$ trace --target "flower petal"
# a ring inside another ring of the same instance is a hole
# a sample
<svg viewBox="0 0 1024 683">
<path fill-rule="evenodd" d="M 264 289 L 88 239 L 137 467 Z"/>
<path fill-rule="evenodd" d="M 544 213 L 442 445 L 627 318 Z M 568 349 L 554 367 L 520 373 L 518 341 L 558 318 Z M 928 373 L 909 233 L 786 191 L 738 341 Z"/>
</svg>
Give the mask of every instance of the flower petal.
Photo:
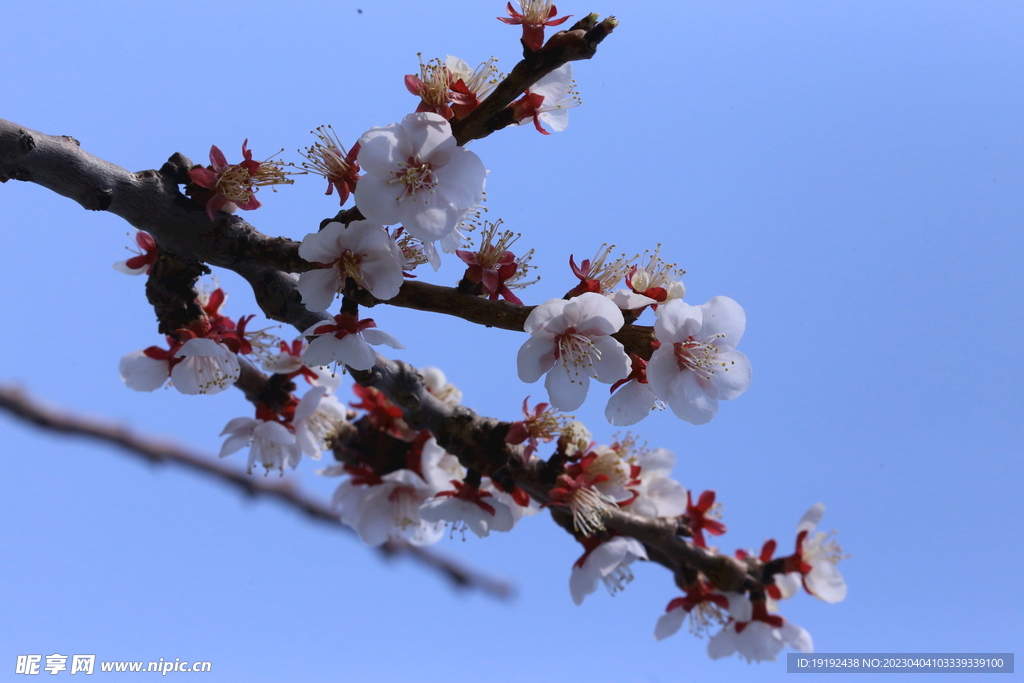
<svg viewBox="0 0 1024 683">
<path fill-rule="evenodd" d="M 311 270 L 300 274 L 297 285 L 303 303 L 307 309 L 314 312 L 325 311 L 333 304 L 339 289 L 343 283 L 336 268 L 331 267 Z"/>
<path fill-rule="evenodd" d="M 710 380 L 718 390 L 717 396 L 718 400 L 729 400 L 737 397 L 746 391 L 751 381 L 752 371 L 749 360 L 743 353 L 733 350 L 718 353 L 716 360 L 719 366 Z"/>
<path fill-rule="evenodd" d="M 700 334 L 701 339 L 708 339 L 719 334 L 725 335 L 714 343 L 722 350 L 735 348 L 744 334 L 746 321 L 744 310 L 737 302 L 727 296 L 717 296 L 699 307 L 703 313 L 703 324 Z"/>
<path fill-rule="evenodd" d="M 548 372 L 544 383 L 549 395 L 549 401 L 552 406 L 564 412 L 575 410 L 581 406 L 585 400 L 590 385 L 590 376 L 586 374 L 577 372 L 571 372 L 564 363 L 556 363 Z"/>
<path fill-rule="evenodd" d="M 355 196 L 358 207 L 365 217 L 371 221 L 384 225 L 392 225 L 400 222 L 400 201 L 404 194 L 404 186 L 400 183 L 388 183 L 386 179 L 374 175 L 366 174 L 360 178 L 355 191 Z"/>
<path fill-rule="evenodd" d="M 681 372 L 679 378 L 674 385 L 673 397 L 665 399 L 676 416 L 695 425 L 706 424 L 714 417 L 718 409 L 718 400 L 709 396 L 699 384 L 693 372 Z"/>
<path fill-rule="evenodd" d="M 542 375 L 550 370 L 555 363 L 554 344 L 552 338 L 533 336 L 522 345 L 517 356 L 517 367 L 520 380 L 527 383 L 536 382 Z"/>
<path fill-rule="evenodd" d="M 687 304 L 681 300 L 677 299 L 660 306 L 656 312 L 655 332 L 656 338 L 663 344 L 672 344 L 684 341 L 691 337 L 696 335 L 701 331 L 703 318 L 703 310 L 699 307 Z"/>
<path fill-rule="evenodd" d="M 632 379 L 617 390 L 610 398 L 605 410 L 605 415 L 610 424 L 617 426 L 629 426 L 637 423 L 646 417 L 654 407 L 656 402 L 655 396 L 648 384 L 644 384 Z"/>
<path fill-rule="evenodd" d="M 303 239 L 298 250 L 300 257 L 312 263 L 331 264 L 340 257 L 342 249 L 339 244 L 339 240 L 345 231 L 344 223 L 332 221 L 319 232 L 307 234 Z"/>
<path fill-rule="evenodd" d="M 127 354 L 120 359 L 118 371 L 121 378 L 128 388 L 138 391 L 153 391 L 164 385 L 169 375 L 169 366 L 167 361 L 150 358 L 143 351 L 139 350 Z"/>
<path fill-rule="evenodd" d="M 398 123 L 372 128 L 361 136 L 358 142 L 360 147 L 357 159 L 360 166 L 368 175 L 383 178 L 390 176 L 399 166 L 415 153 L 413 146 L 409 140 L 408 132 Z M 357 185 L 357 203 L 358 201 L 358 189 L 366 177 L 362 177 Z"/>
<path fill-rule="evenodd" d="M 686 611 L 681 607 L 666 612 L 658 619 L 654 634 L 654 638 L 657 642 L 676 633 L 680 628 L 687 615 Z"/>
<path fill-rule="evenodd" d="M 593 371 L 597 380 L 603 383 L 611 384 L 628 377 L 631 371 L 631 362 L 622 345 L 619 341 L 609 336 L 598 336 L 591 339 L 597 352 L 591 354 Z"/>
</svg>

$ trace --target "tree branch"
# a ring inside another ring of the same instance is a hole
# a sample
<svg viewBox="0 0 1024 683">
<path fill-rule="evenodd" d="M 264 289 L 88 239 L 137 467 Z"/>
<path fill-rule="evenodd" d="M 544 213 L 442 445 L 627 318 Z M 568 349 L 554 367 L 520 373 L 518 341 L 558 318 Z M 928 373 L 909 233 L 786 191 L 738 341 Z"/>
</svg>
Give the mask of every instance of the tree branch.
<svg viewBox="0 0 1024 683">
<path fill-rule="evenodd" d="M 309 266 L 297 258 L 297 242 L 283 238 L 268 238 L 238 216 L 220 214 L 214 223 L 199 206 L 180 193 L 177 184 L 186 182 L 190 160 L 176 154 L 158 171 L 131 172 L 85 153 L 72 138 L 43 135 L 0 119 L 0 180 L 11 178 L 35 182 L 74 199 L 88 209 L 110 211 L 153 235 L 160 249 L 171 251 L 184 263 L 206 263 L 231 269 L 247 279 L 267 317 L 290 324 L 302 332 L 329 315 L 311 312 L 301 303 L 295 276 L 283 270 L 306 270 Z M 539 461 L 526 463 L 521 448 L 504 443 L 510 424 L 481 416 L 466 407 L 446 405 L 428 392 L 417 372 L 408 365 L 379 356 L 374 369 L 351 373 L 359 384 L 376 388 L 403 411 L 405 421 L 415 430 L 430 430 L 444 449 L 458 457 L 463 466 L 519 486 L 544 504 L 562 467 Z M 764 577 L 761 566 L 750 566 L 696 546 L 679 535 L 689 535 L 683 519 L 649 519 L 619 509 L 605 516 L 606 532 L 635 537 L 646 545 L 651 559 L 669 568 L 681 584 L 687 572 L 702 571 L 724 590 L 757 584 Z M 399 295 L 389 302 L 379 302 L 355 291 L 352 298 L 367 306 L 381 303 L 453 315 L 483 325 L 521 331 L 531 308 L 483 299 L 454 289 L 415 282 L 405 282 Z M 649 359 L 652 328 L 627 324 L 615 337 L 631 352 Z M 249 366 L 238 383 L 252 401 L 274 390 L 269 377 Z M 573 534 L 571 517 L 567 523 L 564 511 L 552 507 L 554 519 Z M 471 125 L 469 116 L 463 121 L 464 130 L 486 132 L 486 121 Z M 336 457 L 344 462 L 346 450 L 335 448 Z M 535 83 L 525 76 L 518 83 Z"/>
<path fill-rule="evenodd" d="M 62 409 L 45 405 L 14 386 L 0 384 L 0 410 L 46 431 L 91 439 L 117 447 L 134 456 L 155 464 L 174 464 L 204 475 L 229 486 L 249 497 L 273 499 L 314 522 L 324 524 L 337 531 L 352 534 L 352 530 L 341 523 L 338 514 L 327 505 L 301 492 L 291 481 L 252 477 L 241 471 L 187 450 L 171 442 L 138 435 L 124 426 L 70 413 Z M 514 589 L 505 582 L 476 572 L 430 550 L 413 546 L 403 541 L 391 540 L 377 549 L 384 557 L 405 556 L 440 573 L 456 586 L 478 590 L 494 597 L 505 599 L 513 595 Z"/>
</svg>

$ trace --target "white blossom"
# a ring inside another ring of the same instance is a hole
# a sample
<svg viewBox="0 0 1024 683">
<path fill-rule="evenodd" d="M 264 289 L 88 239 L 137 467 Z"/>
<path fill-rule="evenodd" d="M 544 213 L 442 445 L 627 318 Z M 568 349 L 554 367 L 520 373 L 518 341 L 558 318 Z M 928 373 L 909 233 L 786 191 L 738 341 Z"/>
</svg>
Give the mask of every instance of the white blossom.
<svg viewBox="0 0 1024 683">
<path fill-rule="evenodd" d="M 251 474 L 254 464 L 261 464 L 268 473 L 272 469 L 276 469 L 282 474 L 285 467 L 295 468 L 301 458 L 301 450 L 294 433 L 290 431 L 280 422 L 254 418 L 241 417 L 230 420 L 220 435 L 229 435 L 218 455 L 223 458 L 248 445 L 250 449 L 247 469 Z"/>
<path fill-rule="evenodd" d="M 782 626 L 774 626 L 768 622 L 756 619 L 745 622 L 732 621 L 717 634 L 711 638 L 708 644 L 708 653 L 711 658 L 717 659 L 737 653 L 749 662 L 760 661 L 775 661 L 777 656 L 786 645 L 805 653 L 813 653 L 813 642 L 809 633 L 801 627 L 779 617 Z"/>
<path fill-rule="evenodd" d="M 563 411 L 575 410 L 584 402 L 592 377 L 603 383 L 611 383 L 629 376 L 630 361 L 621 344 L 609 335 L 619 330 L 624 322 L 621 312 L 606 298 L 598 294 L 588 292 L 569 300 L 552 299 L 536 307 L 525 321 L 524 330 L 532 336 L 520 348 L 517 361 L 519 378 L 524 382 L 533 383 L 546 373 L 545 386 L 548 392 L 551 405 Z"/>
<path fill-rule="evenodd" d="M 190 395 L 201 394 L 216 394 L 233 385 L 240 375 L 240 367 L 236 355 L 224 345 L 211 339 L 195 338 L 187 341 L 175 352 L 174 357 L 182 360 L 173 366 L 170 374 L 173 385 L 181 393 Z"/>
<path fill-rule="evenodd" d="M 690 306 L 678 298 L 658 307 L 655 334 L 661 345 L 653 354 L 647 368 L 647 377 L 656 396 L 666 402 L 678 417 L 694 424 L 708 423 L 718 411 L 718 401 L 735 398 L 746 390 L 751 380 L 751 367 L 746 355 L 734 350 L 745 330 L 745 314 L 739 304 L 727 297 L 719 296 L 700 306 Z"/>
<path fill-rule="evenodd" d="M 406 230 L 426 244 L 445 238 L 453 231 L 466 213 L 482 199 L 486 176 L 484 164 L 475 153 L 457 145 L 449 124 L 443 117 L 433 113 L 424 112 L 407 115 L 401 123 L 372 129 L 361 136 L 358 161 L 367 174 L 360 178 L 355 191 L 356 201 L 362 213 L 368 220 L 384 225 L 402 224 Z"/>
<path fill-rule="evenodd" d="M 570 580 L 570 590 L 573 601 L 578 605 L 582 604 L 586 596 L 596 591 L 599 579 L 604 583 L 609 593 L 613 595 L 624 588 L 626 584 L 633 580 L 633 576 L 627 565 L 638 559 L 647 560 L 646 551 L 641 543 L 635 539 L 621 536 L 616 536 L 587 552 L 573 565 Z"/>
<path fill-rule="evenodd" d="M 815 530 L 823 517 L 825 507 L 823 503 L 817 503 L 808 510 L 798 524 L 798 554 L 804 567 L 801 571 L 804 586 L 808 592 L 826 602 L 835 603 L 845 599 L 847 592 L 846 583 L 836 566 L 842 557 L 842 552 L 830 534 Z"/>
<path fill-rule="evenodd" d="M 366 221 L 355 221 L 346 226 L 339 222 L 330 222 L 319 232 L 306 235 L 299 248 L 299 256 L 322 267 L 299 274 L 298 288 L 304 304 L 310 311 L 323 311 L 330 307 L 337 293 L 343 289 L 347 278 L 351 277 L 359 286 L 367 290 L 377 299 L 388 300 L 397 295 L 402 285 L 404 256 L 396 243 L 380 225 Z"/>
<path fill-rule="evenodd" d="M 337 362 L 357 370 L 368 370 L 373 367 L 376 361 L 376 353 L 369 345 L 386 345 L 397 350 L 406 348 L 390 334 L 377 329 L 373 319 L 357 320 L 355 316 L 348 314 L 334 315 L 334 322 L 323 321 L 306 330 L 304 336 L 315 336 L 302 356 L 304 364 L 312 367 L 327 366 Z"/>
</svg>

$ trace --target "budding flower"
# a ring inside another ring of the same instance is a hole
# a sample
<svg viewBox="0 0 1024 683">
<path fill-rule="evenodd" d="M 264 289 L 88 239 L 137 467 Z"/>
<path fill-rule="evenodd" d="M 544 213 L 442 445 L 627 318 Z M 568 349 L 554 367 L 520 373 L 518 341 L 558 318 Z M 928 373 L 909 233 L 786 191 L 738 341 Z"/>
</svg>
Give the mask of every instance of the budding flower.
<svg viewBox="0 0 1024 683">
<path fill-rule="evenodd" d="M 639 264 L 632 267 L 625 279 L 628 290 L 621 290 L 612 295 L 613 300 L 622 310 L 632 310 L 651 305 L 656 310 L 658 305 L 676 299 L 682 299 L 685 294 L 685 287 L 680 278 L 687 272 L 676 265 L 663 262 L 659 257 L 661 246 L 660 243 L 653 252 L 645 251 Z"/>
</svg>

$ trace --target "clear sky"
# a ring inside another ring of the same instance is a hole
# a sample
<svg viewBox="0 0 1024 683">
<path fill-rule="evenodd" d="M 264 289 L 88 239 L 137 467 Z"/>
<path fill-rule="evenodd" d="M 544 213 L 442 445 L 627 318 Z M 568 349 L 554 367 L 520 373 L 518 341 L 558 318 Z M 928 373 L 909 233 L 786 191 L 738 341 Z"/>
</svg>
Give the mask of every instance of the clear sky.
<svg viewBox="0 0 1024 683">
<path fill-rule="evenodd" d="M 800 515 L 818 500 L 828 505 L 823 527 L 839 531 L 850 597 L 833 606 L 803 595 L 782 604 L 783 615 L 809 630 L 821 652 L 1011 652 L 1021 644 L 1022 488 L 1022 182 L 1024 178 L 1024 8 L 1015 1 L 641 2 L 566 3 L 562 12 L 616 14 L 622 25 L 575 74 L 585 104 L 571 112 L 568 131 L 544 138 L 526 126 L 472 144 L 488 168 L 489 211 L 536 249 L 541 283 L 520 293 L 529 304 L 559 296 L 574 283 L 565 261 L 591 256 L 604 241 L 635 253 L 656 246 L 685 269 L 690 304 L 727 294 L 745 306 L 749 326 L 740 346 L 755 367 L 753 385 L 702 428 L 656 413 L 633 431 L 677 455 L 676 477 L 687 487 L 716 489 L 730 529 L 719 546 L 753 548 L 773 536 L 787 548 Z M 0 670 L 7 681 L 18 654 L 96 654 L 100 660 L 211 660 L 210 681 L 596 681 L 762 680 L 785 677 L 785 664 L 708 660 L 704 643 L 684 633 L 653 643 L 654 622 L 677 591 L 661 566 L 635 566 L 636 581 L 613 599 L 602 590 L 577 608 L 570 599 L 567 576 L 580 548 L 542 514 L 506 535 L 441 542 L 437 548 L 516 584 L 519 597 L 507 603 L 457 591 L 409 562 L 384 563 L 353 539 L 315 527 L 272 503 L 250 503 L 222 486 L 170 468 L 151 468 L 112 451 L 33 432 L 3 416 L 3 491 L 0 508 Z M 412 1 L 89 3 L 41 1 L 6 5 L 1 30 L 0 116 L 45 133 L 72 135 L 87 151 L 132 170 L 157 168 L 177 150 L 200 162 L 215 143 L 234 160 L 245 137 L 258 158 L 311 144 L 310 129 L 329 122 L 348 144 L 368 128 L 398 121 L 417 104 L 401 81 L 424 58 L 454 54 L 474 64 L 494 55 L 507 70 L 516 62 L 518 30 L 496 22 L 502 3 Z M 119 356 L 160 341 L 139 279 L 112 270 L 131 242 L 127 223 L 14 180 L 0 187 L 0 286 L 4 299 L 0 381 L 16 381 L 43 398 L 216 454 L 225 422 L 251 411 L 239 392 L 190 399 L 171 390 L 139 395 L 123 387 L 116 373 Z M 544 392 L 517 380 L 514 357 L 524 335 L 382 306 L 372 316 L 409 347 L 391 357 L 444 368 L 472 408 L 496 417 L 514 419 L 525 396 Z M 318 178 L 306 178 L 276 194 L 261 192 L 264 208 L 247 216 L 262 232 L 299 239 L 338 209 Z M 600 384 L 578 414 L 603 442 L 612 437 Z M 232 317 L 257 311 L 237 277 L 219 272 Z M 307 460 L 292 477 L 326 499 L 333 488 Z M 451 256 L 431 281 L 454 285 L 463 270 Z"/>
</svg>

